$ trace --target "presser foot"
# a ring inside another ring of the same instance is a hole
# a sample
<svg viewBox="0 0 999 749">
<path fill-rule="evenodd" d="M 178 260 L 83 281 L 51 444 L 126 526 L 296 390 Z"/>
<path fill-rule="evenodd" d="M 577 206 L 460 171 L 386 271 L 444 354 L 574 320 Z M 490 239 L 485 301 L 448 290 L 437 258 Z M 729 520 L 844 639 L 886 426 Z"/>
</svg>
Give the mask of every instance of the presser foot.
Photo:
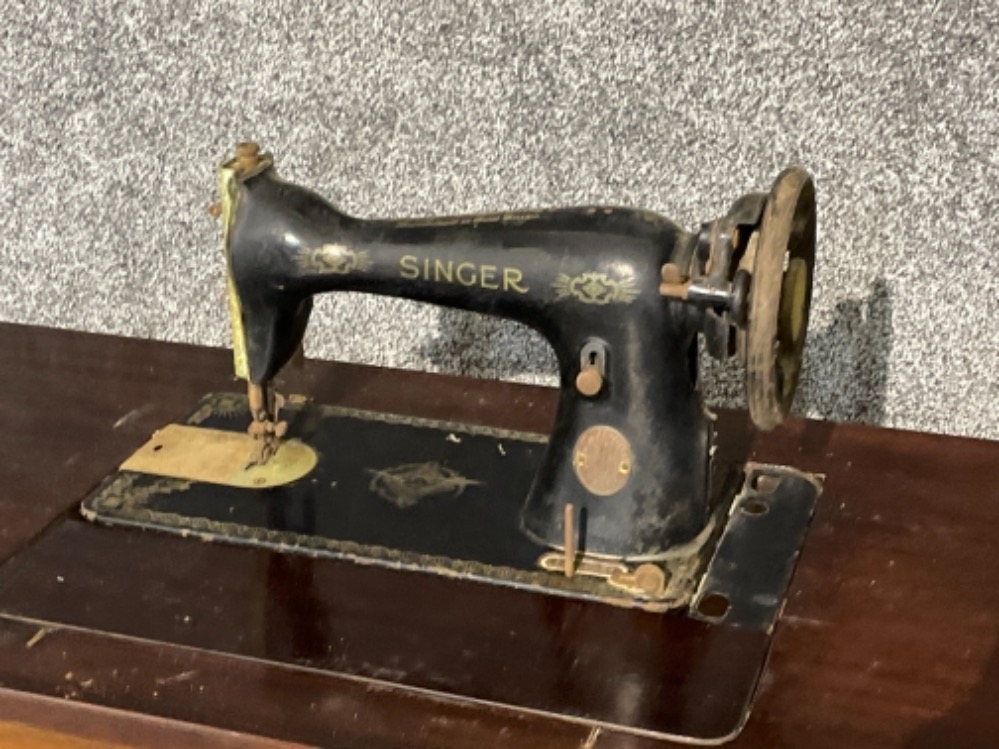
<svg viewBox="0 0 999 749">
<path fill-rule="evenodd" d="M 253 421 L 247 431 L 254 439 L 254 445 L 246 464 L 247 469 L 257 466 L 264 466 L 276 455 L 281 446 L 281 438 L 287 433 L 287 422 Z"/>
<path fill-rule="evenodd" d="M 281 440 L 287 433 L 288 425 L 286 421 L 279 420 L 279 413 L 285 402 L 284 397 L 275 391 L 269 384 L 261 385 L 248 383 L 248 399 L 252 420 L 247 431 L 254 439 L 254 446 L 245 468 L 264 465 L 280 450 Z"/>
</svg>

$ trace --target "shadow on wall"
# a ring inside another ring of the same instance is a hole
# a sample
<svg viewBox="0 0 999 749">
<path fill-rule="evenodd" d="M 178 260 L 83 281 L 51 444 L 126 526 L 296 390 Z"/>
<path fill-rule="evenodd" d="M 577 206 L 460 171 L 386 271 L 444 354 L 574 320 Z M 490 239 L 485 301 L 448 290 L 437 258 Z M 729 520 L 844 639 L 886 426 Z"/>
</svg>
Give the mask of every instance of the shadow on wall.
<svg viewBox="0 0 999 749">
<path fill-rule="evenodd" d="M 531 381 L 557 383 L 558 367 L 554 352 L 542 336 L 526 326 L 483 314 L 440 308 L 436 336 L 421 349 L 421 355 L 435 367 L 475 377 L 504 379 L 525 378 Z"/>
<path fill-rule="evenodd" d="M 892 301 L 889 284 L 882 278 L 877 278 L 866 297 L 841 301 L 836 305 L 829 323 L 820 329 L 811 331 L 806 346 L 806 367 L 795 402 L 795 412 L 827 420 L 882 424 L 885 420 L 889 362 L 892 346 Z M 557 378 L 557 364 L 551 348 L 541 336 L 523 326 L 489 316 L 441 308 L 437 336 L 422 348 L 421 353 L 435 367 L 477 377 L 526 378 L 536 381 Z M 744 408 L 744 372 L 740 363 L 733 359 L 723 363 L 704 360 L 703 376 L 709 400 L 714 405 Z"/>
<path fill-rule="evenodd" d="M 854 421 L 880 425 L 885 422 L 888 371 L 893 339 L 891 291 L 887 282 L 880 277 L 872 284 L 870 293 L 865 298 L 844 300 L 836 305 L 830 322 L 824 328 L 810 333 L 806 346 L 806 368 L 799 387 L 795 410 L 813 417 L 836 421 Z"/>
</svg>

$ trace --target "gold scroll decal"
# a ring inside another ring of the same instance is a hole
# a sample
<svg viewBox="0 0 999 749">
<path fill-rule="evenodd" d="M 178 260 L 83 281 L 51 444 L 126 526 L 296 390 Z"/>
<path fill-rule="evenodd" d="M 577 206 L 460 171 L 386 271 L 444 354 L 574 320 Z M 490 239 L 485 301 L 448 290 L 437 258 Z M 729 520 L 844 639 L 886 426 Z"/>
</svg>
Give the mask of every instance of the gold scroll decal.
<svg viewBox="0 0 999 749">
<path fill-rule="evenodd" d="M 561 273 L 552 285 L 557 300 L 570 298 L 585 304 L 604 305 L 615 303 L 628 304 L 638 297 L 639 293 L 633 276 L 626 275 L 616 279 L 603 272 L 586 272 L 573 276 Z"/>
<path fill-rule="evenodd" d="M 187 425 L 170 424 L 154 433 L 150 440 L 131 456 L 120 466 L 121 470 L 235 487 L 261 489 L 288 484 L 306 475 L 317 465 L 318 457 L 311 447 L 295 439 L 282 441 L 277 453 L 263 465 L 257 465 L 247 468 L 248 460 L 255 446 L 255 439 L 243 432 L 232 432 Z"/>
<path fill-rule="evenodd" d="M 466 261 L 443 260 L 439 258 L 419 258 L 414 255 L 405 255 L 400 260 L 400 277 L 409 280 L 421 280 L 446 284 L 453 284 L 490 290 L 526 294 L 530 289 L 523 284 L 524 272 L 516 267 L 485 264 Z"/>
<path fill-rule="evenodd" d="M 304 272 L 324 273 L 344 275 L 354 272 L 365 272 L 372 266 L 368 251 L 358 251 L 342 245 L 332 244 L 326 244 L 317 248 L 299 251 L 296 257 L 296 261 L 300 270 Z"/>
<path fill-rule="evenodd" d="M 481 482 L 469 479 L 455 471 L 437 462 L 407 464 L 385 469 L 368 471 L 372 478 L 368 489 L 402 509 L 415 505 L 427 497 L 444 494 L 461 495 L 467 486 L 480 484 Z"/>
</svg>

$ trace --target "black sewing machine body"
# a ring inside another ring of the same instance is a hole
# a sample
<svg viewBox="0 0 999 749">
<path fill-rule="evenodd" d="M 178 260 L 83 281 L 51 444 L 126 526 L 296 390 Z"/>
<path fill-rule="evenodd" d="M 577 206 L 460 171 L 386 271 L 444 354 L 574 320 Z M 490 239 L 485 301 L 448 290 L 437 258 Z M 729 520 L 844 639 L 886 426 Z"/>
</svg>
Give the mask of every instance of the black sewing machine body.
<svg viewBox="0 0 999 749">
<path fill-rule="evenodd" d="M 560 365 L 560 403 L 547 454 L 524 506 L 523 529 L 553 547 L 563 546 L 563 507 L 573 503 L 585 520 L 587 553 L 633 559 L 654 558 L 695 538 L 704 528 L 709 512 L 707 482 L 710 423 L 697 391 L 696 344 L 699 309 L 659 294 L 660 269 L 665 263 L 689 264 L 695 238 L 656 214 L 621 209 L 595 208 L 419 220 L 363 221 L 339 213 L 310 191 L 282 182 L 271 168 L 240 184 L 231 243 L 232 271 L 242 310 L 251 382 L 268 382 L 300 346 L 314 294 L 340 290 L 362 291 L 429 302 L 506 317 L 536 328 L 552 345 Z M 586 490 L 572 456 L 581 437 L 592 427 L 608 427 L 618 433 L 620 459 L 609 482 L 614 498 Z M 588 397 L 575 386 L 587 345 L 604 360 L 601 391 Z"/>
<path fill-rule="evenodd" d="M 247 395 L 207 395 L 185 423 L 159 431 L 82 503 L 83 513 L 92 520 L 269 549 L 273 553 L 329 558 L 523 590 L 539 599 L 539 613 L 559 628 L 568 620 L 588 621 L 588 610 L 561 606 L 629 607 L 636 616 L 616 618 L 623 642 L 654 641 L 655 663 L 638 646 L 587 655 L 598 673 L 574 676 L 599 683 L 640 673 L 643 683 L 657 685 L 648 707 L 638 712 L 611 698 L 589 702 L 578 693 L 557 688 L 562 707 L 519 687 L 531 668 L 514 664 L 483 693 L 467 694 L 461 658 L 446 658 L 423 675 L 419 652 L 398 684 L 538 711 L 645 734 L 717 742 L 735 735 L 745 720 L 822 480 L 789 468 L 716 457 L 713 415 L 703 406 L 698 373 L 698 341 L 715 357 L 740 356 L 747 369 L 747 398 L 753 420 L 764 429 L 777 425 L 788 412 L 798 378 L 810 301 L 815 232 L 814 187 L 802 169 L 784 171 L 769 193 L 750 193 L 735 201 L 725 215 L 689 233 L 654 212 L 598 207 L 418 219 L 364 220 L 342 214 L 313 192 L 278 179 L 269 156 L 244 143 L 219 172 L 236 375 L 248 381 Z M 560 391 L 554 427 L 548 436 L 344 409 L 298 397 L 285 404 L 272 382 L 301 346 L 315 295 L 344 290 L 389 295 L 505 317 L 537 329 L 551 344 L 559 361 Z M 336 666 L 346 674 L 390 673 L 398 663 L 372 663 L 370 657 Z M 673 706 L 698 705 L 695 724 Z M 671 649 L 673 642 L 692 647 L 690 658 Z M 725 699 L 717 700 L 716 683 L 727 683 Z M 484 640 L 483 653 L 502 645 Z"/>
</svg>

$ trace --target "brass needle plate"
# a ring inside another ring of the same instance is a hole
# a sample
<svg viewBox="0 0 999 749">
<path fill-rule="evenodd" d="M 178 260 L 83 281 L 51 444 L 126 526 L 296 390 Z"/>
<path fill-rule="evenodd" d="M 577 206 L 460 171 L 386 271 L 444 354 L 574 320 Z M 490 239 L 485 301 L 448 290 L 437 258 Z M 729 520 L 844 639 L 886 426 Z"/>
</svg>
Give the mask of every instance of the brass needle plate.
<svg viewBox="0 0 999 749">
<path fill-rule="evenodd" d="M 194 426 L 171 424 L 154 433 L 151 439 L 121 465 L 121 470 L 242 488 L 268 488 L 290 483 L 308 474 L 318 463 L 317 455 L 312 448 L 298 440 L 283 441 L 279 450 L 266 464 L 246 468 L 255 447 L 255 440 L 246 433 L 212 429 Z"/>
</svg>

